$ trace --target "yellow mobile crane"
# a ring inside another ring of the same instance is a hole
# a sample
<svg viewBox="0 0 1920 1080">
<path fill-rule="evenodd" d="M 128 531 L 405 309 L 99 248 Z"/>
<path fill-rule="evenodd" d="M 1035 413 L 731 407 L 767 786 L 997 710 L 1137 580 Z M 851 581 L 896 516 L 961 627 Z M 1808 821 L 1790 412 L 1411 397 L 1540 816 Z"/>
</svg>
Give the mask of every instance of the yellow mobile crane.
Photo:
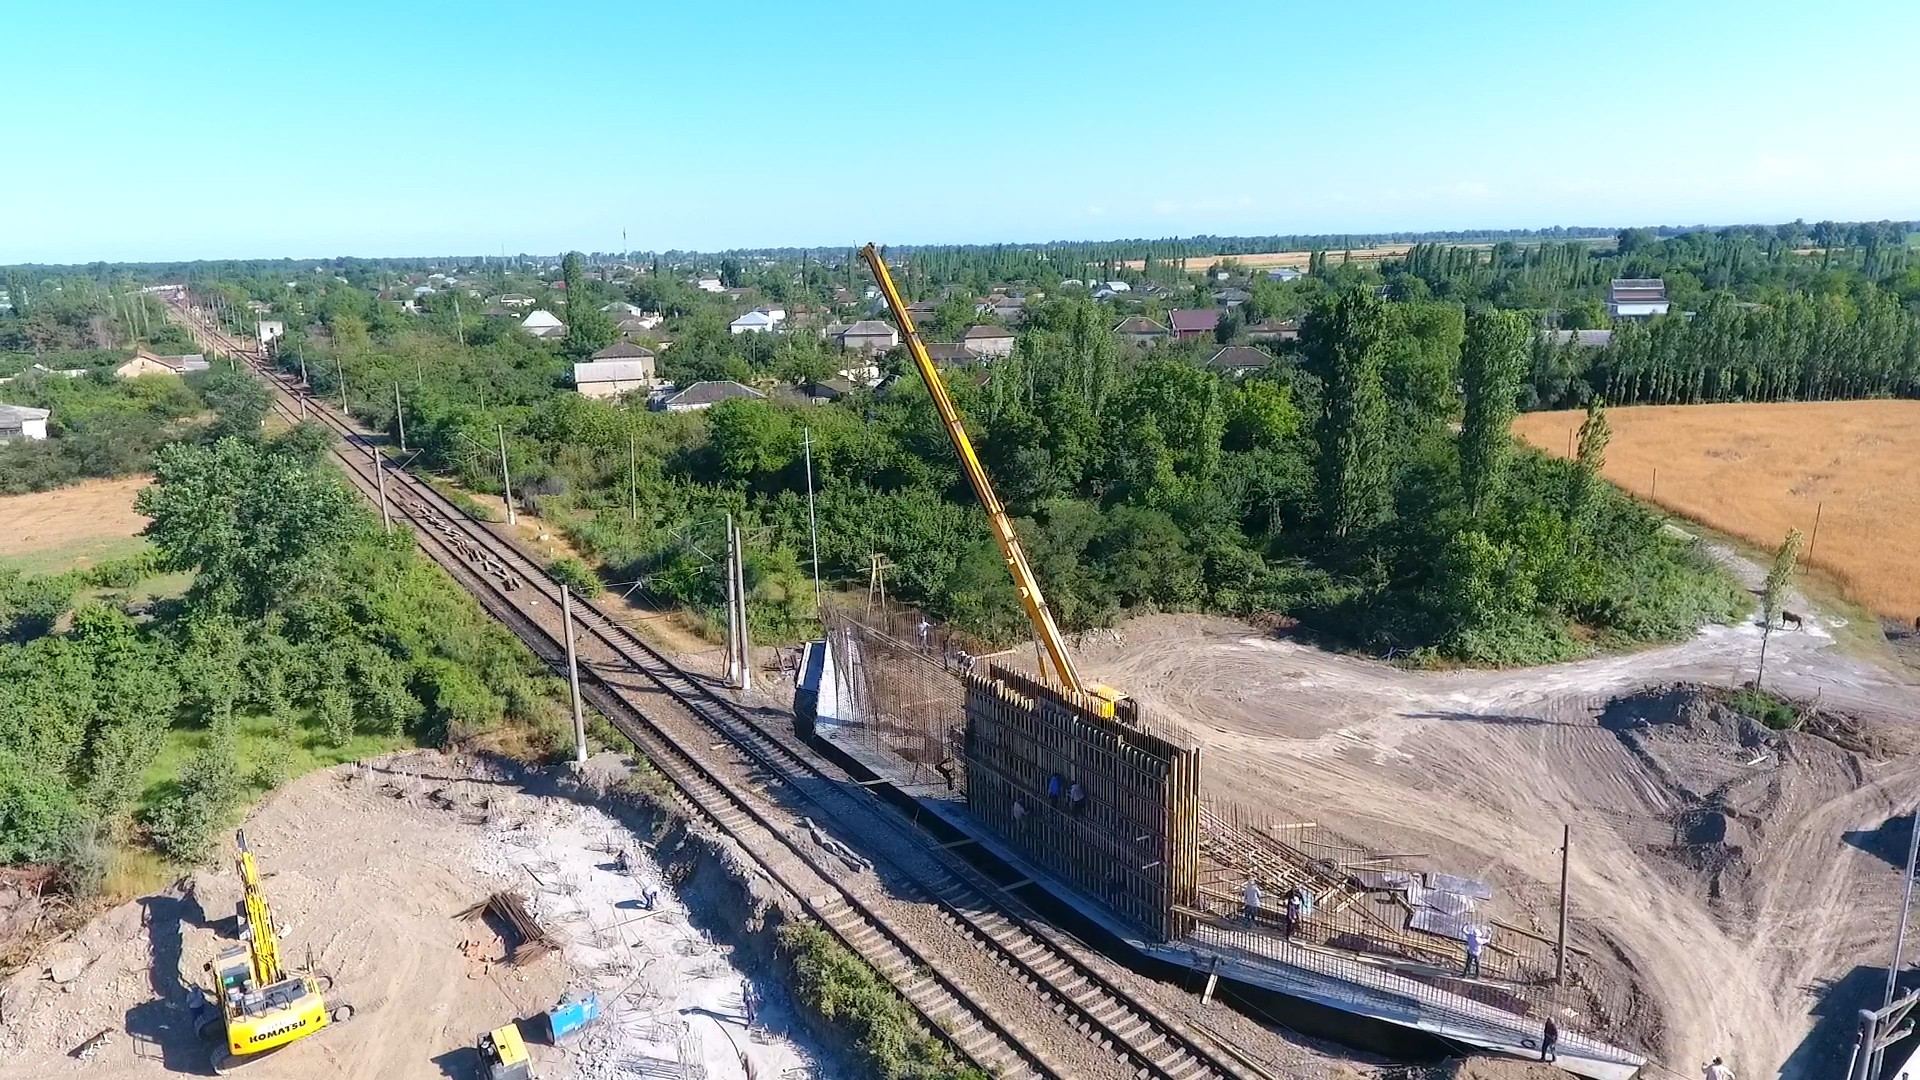
<svg viewBox="0 0 1920 1080">
<path fill-rule="evenodd" d="M 1023 606 L 1061 686 L 1077 694 L 1102 715 L 1111 716 L 1117 703 L 1125 697 L 1111 687 L 1083 682 L 1047 604 L 1010 519 L 991 484 L 941 378 L 931 360 L 881 254 L 872 242 L 859 251 L 873 274 L 906 343 L 914 365 L 927 388 L 966 475 L 989 520 L 990 527 L 1015 584 Z"/>
<path fill-rule="evenodd" d="M 210 990 L 217 1013 L 200 1028 L 207 1041 L 219 1040 L 212 1053 L 215 1074 L 224 1074 L 262 1054 L 316 1034 L 330 1025 L 352 1017 L 351 1005 L 329 1007 L 324 995 L 332 981 L 311 968 L 289 970 L 283 966 L 279 941 L 255 861 L 243 831 L 237 833 L 238 855 L 237 864 L 244 892 L 238 907 L 238 943 L 226 949 L 204 967 L 211 978 Z"/>
</svg>

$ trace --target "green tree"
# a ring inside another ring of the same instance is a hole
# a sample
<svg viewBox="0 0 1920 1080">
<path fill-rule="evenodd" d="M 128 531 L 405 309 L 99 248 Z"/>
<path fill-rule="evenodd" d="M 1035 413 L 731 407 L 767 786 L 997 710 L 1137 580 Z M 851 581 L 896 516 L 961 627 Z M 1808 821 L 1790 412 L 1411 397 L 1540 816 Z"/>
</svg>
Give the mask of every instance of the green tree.
<svg viewBox="0 0 1920 1080">
<path fill-rule="evenodd" d="M 210 446 L 177 444 L 163 448 L 156 458 L 155 483 L 140 492 L 135 506 L 152 520 L 145 531 L 170 569 L 198 571 L 191 595 L 215 609 L 256 617 L 327 569 L 347 540 L 366 529 L 368 520 L 337 475 L 293 454 L 228 437 Z"/>
<path fill-rule="evenodd" d="M 1462 488 L 1470 516 L 1483 517 L 1489 501 L 1501 488 L 1505 465 L 1511 450 L 1510 426 L 1516 409 L 1521 380 L 1528 358 L 1528 321 L 1519 313 L 1480 309 L 1467 315 L 1461 368 L 1464 414 L 1458 442 Z"/>
<path fill-rule="evenodd" d="M 1382 380 L 1380 348 L 1386 318 L 1382 303 L 1367 290 L 1353 288 L 1313 319 L 1308 350 L 1324 376 L 1323 407 L 1316 429 L 1320 453 L 1319 465 L 1321 514 L 1325 531 L 1343 539 L 1371 528 L 1386 517 L 1391 492 L 1388 438 L 1388 407 Z"/>
<path fill-rule="evenodd" d="M 1798 529 L 1790 529 L 1778 549 L 1765 577 L 1762 592 L 1762 623 L 1763 635 L 1754 685 L 1759 690 L 1763 684 L 1768 643 L 1797 569 L 1803 536 Z"/>
<path fill-rule="evenodd" d="M 1570 540 L 1575 540 L 1587 527 L 1600 492 L 1601 476 L 1605 463 L 1605 452 L 1610 439 L 1610 428 L 1603 403 L 1597 397 L 1588 403 L 1585 418 L 1579 431 L 1576 456 L 1570 480 L 1566 514 Z"/>
</svg>

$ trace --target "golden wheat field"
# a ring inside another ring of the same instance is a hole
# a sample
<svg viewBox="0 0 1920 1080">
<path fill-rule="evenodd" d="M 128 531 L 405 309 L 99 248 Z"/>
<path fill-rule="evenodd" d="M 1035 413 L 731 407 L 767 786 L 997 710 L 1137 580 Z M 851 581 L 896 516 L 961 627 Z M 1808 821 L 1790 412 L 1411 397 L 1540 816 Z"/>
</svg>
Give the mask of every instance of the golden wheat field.
<svg viewBox="0 0 1920 1080">
<path fill-rule="evenodd" d="M 1776 547 L 1791 527 L 1809 535 L 1812 566 L 1832 578 L 1850 599 L 1880 614 L 1910 623 L 1920 615 L 1920 422 L 1920 401 L 1884 401 L 1624 407 L 1607 410 L 1613 434 L 1604 475 L 1629 493 L 1685 517 L 1766 548 Z M 1583 414 L 1576 411 L 1522 414 L 1513 426 L 1517 435 L 1547 452 L 1564 457 Z"/>
</svg>

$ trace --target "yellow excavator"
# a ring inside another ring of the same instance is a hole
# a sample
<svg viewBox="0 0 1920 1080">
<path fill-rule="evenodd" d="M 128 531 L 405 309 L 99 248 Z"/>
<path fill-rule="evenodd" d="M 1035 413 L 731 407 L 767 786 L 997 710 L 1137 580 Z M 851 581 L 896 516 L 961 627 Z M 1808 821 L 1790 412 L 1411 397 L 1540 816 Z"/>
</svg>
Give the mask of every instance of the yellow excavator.
<svg viewBox="0 0 1920 1080">
<path fill-rule="evenodd" d="M 205 965 L 215 1014 L 199 1028 L 203 1039 L 211 1043 L 213 1072 L 222 1075 L 268 1052 L 312 1036 L 352 1016 L 352 1005 L 329 1004 L 325 997 L 332 980 L 314 971 L 311 962 L 304 968 L 290 970 L 283 966 L 279 939 L 254 858 L 242 830 L 237 835 L 237 864 L 244 891 L 238 907 L 238 941 Z"/>
<path fill-rule="evenodd" d="M 885 262 L 875 245 L 870 242 L 859 251 L 870 269 L 901 332 L 916 370 L 926 385 L 965 474 L 989 519 L 990 527 L 1034 631 L 1061 686 L 1081 699 L 1084 705 L 1099 714 L 1111 717 L 1124 695 L 1107 685 L 1083 682 L 1031 568 L 1011 520 L 997 496 L 941 378 L 930 357 Z"/>
</svg>

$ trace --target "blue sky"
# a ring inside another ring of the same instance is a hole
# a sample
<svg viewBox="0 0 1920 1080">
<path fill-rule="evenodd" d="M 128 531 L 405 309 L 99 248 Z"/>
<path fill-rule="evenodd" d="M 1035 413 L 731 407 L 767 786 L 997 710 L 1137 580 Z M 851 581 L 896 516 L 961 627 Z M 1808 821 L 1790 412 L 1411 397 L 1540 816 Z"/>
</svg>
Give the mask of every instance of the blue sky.
<svg viewBox="0 0 1920 1080">
<path fill-rule="evenodd" d="M 1920 2 L 1738 0 L 1287 3 L 903 3 L 517 2 L 116 3 L 16 3 L 0 17 L 0 262 L 530 252 L 635 248 L 950 242 L 1183 235 L 1920 217 L 1920 92 L 1911 81 Z"/>
</svg>

